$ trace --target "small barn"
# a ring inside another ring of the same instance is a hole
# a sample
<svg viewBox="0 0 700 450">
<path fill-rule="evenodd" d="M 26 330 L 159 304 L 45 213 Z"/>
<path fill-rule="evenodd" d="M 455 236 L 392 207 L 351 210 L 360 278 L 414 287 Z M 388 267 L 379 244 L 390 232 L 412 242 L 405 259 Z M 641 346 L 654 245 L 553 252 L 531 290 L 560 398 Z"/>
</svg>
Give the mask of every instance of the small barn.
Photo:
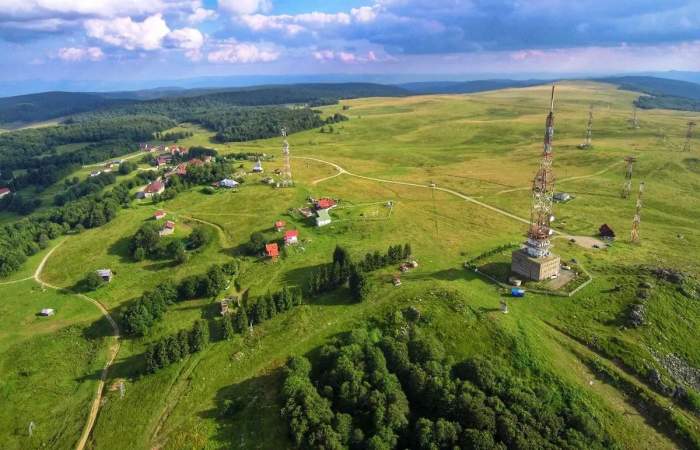
<svg viewBox="0 0 700 450">
<path fill-rule="evenodd" d="M 324 210 L 331 209 L 337 206 L 337 202 L 334 200 L 330 198 L 321 198 L 317 200 L 316 200 L 314 204 L 315 208 L 318 210 Z"/>
<path fill-rule="evenodd" d="M 284 240 L 285 246 L 295 245 L 298 244 L 299 231 L 297 230 L 289 230 L 285 232 L 284 236 Z"/>
<path fill-rule="evenodd" d="M 236 188 L 239 184 L 238 182 L 232 179 L 231 179 L 225 178 L 227 179 L 224 179 L 219 182 L 219 186 L 225 188 Z"/>
<path fill-rule="evenodd" d="M 268 243 L 270 244 L 266 244 L 265 249 L 266 255 L 267 257 L 272 259 L 272 261 L 276 261 L 278 259 L 279 255 L 279 249 L 277 243 Z"/>
<path fill-rule="evenodd" d="M 317 215 L 315 219 L 317 228 L 318 227 L 322 227 L 327 225 L 331 223 L 331 218 L 329 214 L 327 209 L 322 209 L 317 211 Z"/>
<path fill-rule="evenodd" d="M 175 223 L 172 221 L 166 221 L 163 228 L 160 230 L 159 235 L 162 236 L 173 234 L 175 230 Z"/>
<path fill-rule="evenodd" d="M 165 185 L 161 180 L 156 180 L 149 184 L 143 191 L 143 197 L 149 198 L 157 194 L 162 194 L 165 190 Z"/>
<path fill-rule="evenodd" d="M 51 308 L 43 308 L 38 314 L 38 315 L 43 317 L 47 317 L 55 315 L 55 309 Z"/>
<path fill-rule="evenodd" d="M 615 233 L 613 229 L 609 226 L 606 224 L 604 224 L 600 226 L 599 230 L 599 234 L 601 238 L 608 240 L 613 240 L 615 237 Z"/>
<path fill-rule="evenodd" d="M 280 232 L 285 229 L 286 223 L 283 221 L 279 220 L 274 223 L 274 227 L 275 231 Z"/>
<path fill-rule="evenodd" d="M 160 220 L 166 217 L 167 213 L 166 212 L 162 210 L 159 210 L 155 212 L 153 216 L 155 220 Z"/>
<path fill-rule="evenodd" d="M 97 270 L 96 271 L 97 275 L 101 277 L 101 279 L 105 282 L 111 282 L 111 280 L 113 276 L 113 272 L 109 269 L 99 269 Z"/>
</svg>

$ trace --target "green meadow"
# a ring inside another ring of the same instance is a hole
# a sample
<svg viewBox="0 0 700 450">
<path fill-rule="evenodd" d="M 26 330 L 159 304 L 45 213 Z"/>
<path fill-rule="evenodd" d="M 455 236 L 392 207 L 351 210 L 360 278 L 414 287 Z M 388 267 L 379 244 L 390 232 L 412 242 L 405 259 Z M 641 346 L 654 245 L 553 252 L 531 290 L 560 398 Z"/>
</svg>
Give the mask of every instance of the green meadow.
<svg viewBox="0 0 700 450">
<path fill-rule="evenodd" d="M 575 259 L 593 275 L 593 281 L 571 298 L 529 294 L 523 299 L 508 299 L 509 314 L 499 312 L 504 293 L 497 285 L 463 268 L 463 262 L 498 246 L 523 239 L 526 223 L 429 185 L 454 191 L 521 218 L 529 218 L 529 186 L 538 164 L 550 89 L 546 86 L 472 94 L 358 99 L 323 108 L 323 114 L 344 113 L 351 120 L 289 136 L 295 187 L 276 190 L 262 183 L 260 175 L 248 175 L 239 190 L 207 194 L 197 187 L 163 203 L 136 202 L 106 225 L 67 237 L 47 260 L 41 278 L 46 282 L 69 290 L 95 268 L 112 268 L 114 280 L 90 294 L 118 318 L 123 307 L 162 282 L 205 272 L 210 265 L 239 259 L 241 266 L 235 281 L 254 298 L 290 285 L 304 287 L 313 268 L 330 261 L 335 245 L 345 246 L 354 258 L 409 241 L 420 267 L 403 275 L 401 287 L 391 285 L 397 266 L 371 273 L 375 289 L 364 303 L 353 302 L 347 287 L 315 297 L 229 341 L 215 341 L 206 350 L 152 374 L 144 374 L 143 354 L 148 343 L 205 319 L 216 337 L 219 332 L 218 297 L 173 304 L 147 337 L 122 339 L 121 350 L 109 371 L 104 398 L 87 446 L 94 449 L 293 448 L 280 413 L 281 368 L 291 355 L 312 355 L 333 337 L 412 305 L 419 310 L 456 362 L 475 355 L 527 358 L 568 386 L 595 411 L 595 418 L 623 449 L 691 448 L 700 441 L 700 410 L 663 394 L 647 375 L 655 369 L 667 386 L 681 385 L 659 360 L 672 353 L 693 367 L 700 367 L 700 306 L 676 285 L 654 277 L 651 267 L 674 268 L 696 277 L 700 274 L 700 200 L 699 145 L 690 153 L 680 152 L 690 113 L 661 110 L 639 111 L 640 129 L 629 127 L 635 94 L 600 83 L 559 84 L 555 104 L 555 171 L 558 191 L 570 192 L 575 199 L 555 206 L 555 226 L 563 235 L 593 236 L 604 222 L 614 229 L 618 238 L 609 248 L 585 249 L 563 237 L 555 239 L 555 250 L 564 260 Z M 0 285 L 0 397 L 6 406 L 0 414 L 0 448 L 72 448 L 80 435 L 106 354 L 110 327 L 95 306 L 73 295 L 42 289 L 32 280 Z M 195 225 L 210 227 L 215 238 L 180 265 L 168 260 L 133 261 L 129 254 L 129 238 L 159 208 L 177 223 L 175 237 L 186 237 Z M 241 254 L 252 233 L 263 232 L 269 240 L 282 237 L 271 228 L 277 219 L 300 231 L 300 245 L 285 250 L 277 263 Z M 213 134 L 188 123 L 179 126 L 195 133 L 177 144 L 210 146 L 224 154 L 250 151 L 279 156 L 281 139 L 225 144 L 212 143 Z M 319 229 L 293 211 L 321 195 L 340 199 L 331 225 Z M 625 319 L 642 283 L 650 283 L 645 325 L 631 329 Z M 638 182 L 645 181 L 640 245 L 629 240 Z M 632 196 L 621 199 L 626 155 L 637 155 Z M 580 150 L 590 104 L 594 110 L 593 149 Z M 29 278 L 45 253 L 30 257 L 22 272 L 0 283 Z M 34 316 L 43 307 L 56 307 L 57 315 L 48 319 Z M 281 167 L 280 157 L 262 163 L 267 173 Z M 37 424 L 31 439 L 27 432 L 30 420 Z M 124 380 L 124 395 L 112 387 Z M 223 412 L 233 399 L 236 410 Z M 350 172 L 339 174 L 333 163 Z"/>
</svg>

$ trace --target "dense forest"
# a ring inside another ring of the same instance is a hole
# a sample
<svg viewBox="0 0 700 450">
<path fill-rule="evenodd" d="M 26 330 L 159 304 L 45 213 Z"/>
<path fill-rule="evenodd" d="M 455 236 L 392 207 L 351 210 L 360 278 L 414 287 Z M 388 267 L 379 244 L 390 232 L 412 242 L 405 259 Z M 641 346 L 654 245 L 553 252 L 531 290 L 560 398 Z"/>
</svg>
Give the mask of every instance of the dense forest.
<svg viewBox="0 0 700 450">
<path fill-rule="evenodd" d="M 284 404 L 282 411 L 296 448 L 311 449 L 383 449 L 406 448 L 431 450 L 436 449 L 601 449 L 615 447 L 579 396 L 547 374 L 530 369 L 514 371 L 510 365 L 497 359 L 471 358 L 456 364 L 448 357 L 442 345 L 421 323 L 422 319 L 418 310 L 410 308 L 390 318 L 391 324 L 380 328 L 360 327 L 318 350 L 312 364 L 305 357 L 294 357 L 288 362 L 282 392 Z"/>
<path fill-rule="evenodd" d="M 114 116 L 151 114 L 167 116 L 178 121 L 189 120 L 190 114 L 199 114 L 214 109 L 228 108 L 238 106 L 300 105 L 317 106 L 337 103 L 341 99 L 383 96 L 407 96 L 409 92 L 399 87 L 368 83 L 310 83 L 293 85 L 261 86 L 234 89 L 179 91 L 175 93 L 163 91 L 164 97 L 145 101 L 137 100 L 138 96 L 130 99 L 120 98 L 112 98 L 113 94 L 51 92 L 4 98 L 0 98 L 0 124 L 13 124 L 34 122 L 76 114 L 79 120 L 92 120 L 95 114 Z"/>
<path fill-rule="evenodd" d="M 635 101 L 635 105 L 644 109 L 667 109 L 687 111 L 700 111 L 700 100 L 697 100 L 689 98 L 668 96 L 641 96 Z"/>
</svg>

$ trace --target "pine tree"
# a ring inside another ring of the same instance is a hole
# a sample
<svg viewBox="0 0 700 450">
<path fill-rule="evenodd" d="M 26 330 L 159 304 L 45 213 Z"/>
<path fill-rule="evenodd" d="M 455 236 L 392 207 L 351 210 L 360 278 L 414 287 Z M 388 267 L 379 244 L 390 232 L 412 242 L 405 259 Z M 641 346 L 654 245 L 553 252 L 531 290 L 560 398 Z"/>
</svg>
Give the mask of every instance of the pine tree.
<svg viewBox="0 0 700 450">
<path fill-rule="evenodd" d="M 179 341 L 177 340 L 177 336 L 170 336 L 165 339 L 165 344 L 168 350 L 168 354 L 169 360 L 172 363 L 182 360 L 182 354 L 180 348 Z"/>
<path fill-rule="evenodd" d="M 193 329 L 190 333 L 190 348 L 192 353 L 199 352 L 205 348 L 209 341 L 209 334 L 208 325 L 206 321 L 202 320 L 197 320 L 194 325 Z"/>
<path fill-rule="evenodd" d="M 183 358 L 189 355 L 190 353 L 189 337 L 189 333 L 185 330 L 180 330 L 177 335 L 177 340 L 178 338 L 181 354 Z"/>
<path fill-rule="evenodd" d="M 236 313 L 233 323 L 234 330 L 239 333 L 243 333 L 247 329 L 248 325 L 248 316 L 244 306 L 241 306 Z"/>
<path fill-rule="evenodd" d="M 233 339 L 234 335 L 234 330 L 231 316 L 229 314 L 225 314 L 222 318 L 222 336 L 224 340 L 229 340 Z"/>
<path fill-rule="evenodd" d="M 153 373 L 157 371 L 159 367 L 156 361 L 155 349 L 154 345 L 149 345 L 145 353 L 145 357 L 146 369 L 147 372 Z"/>
</svg>

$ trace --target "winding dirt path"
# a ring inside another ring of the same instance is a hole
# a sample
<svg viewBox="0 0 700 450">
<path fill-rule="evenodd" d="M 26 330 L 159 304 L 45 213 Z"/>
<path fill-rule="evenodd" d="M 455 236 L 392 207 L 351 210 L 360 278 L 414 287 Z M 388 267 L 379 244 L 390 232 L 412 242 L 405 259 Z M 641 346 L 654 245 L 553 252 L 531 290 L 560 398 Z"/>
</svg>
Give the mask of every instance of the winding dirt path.
<svg viewBox="0 0 700 450">
<path fill-rule="evenodd" d="M 613 168 L 617 166 L 622 164 L 622 162 L 618 161 L 594 173 L 586 175 L 568 177 L 557 180 L 557 183 L 559 183 L 578 180 L 590 178 L 601 175 L 607 172 Z M 498 195 L 506 193 L 527 190 L 531 190 L 533 186 L 527 186 L 521 187 L 508 189 L 499 191 L 496 194 Z"/>
<path fill-rule="evenodd" d="M 108 359 L 103 367 L 97 389 L 85 424 L 80 438 L 76 445 L 76 450 L 83 450 L 89 437 L 97 417 L 102 399 L 105 383 L 109 369 L 115 360 L 120 348 L 120 330 L 118 325 L 104 305 L 98 301 L 83 294 L 77 293 L 71 290 L 52 285 L 42 280 L 41 277 L 42 272 L 49 258 L 57 248 L 61 246 L 65 241 L 61 241 L 48 252 L 41 261 L 34 273 L 32 278 L 41 286 L 74 295 L 95 305 L 110 324 L 112 328 L 114 341 L 110 348 Z"/>
</svg>

